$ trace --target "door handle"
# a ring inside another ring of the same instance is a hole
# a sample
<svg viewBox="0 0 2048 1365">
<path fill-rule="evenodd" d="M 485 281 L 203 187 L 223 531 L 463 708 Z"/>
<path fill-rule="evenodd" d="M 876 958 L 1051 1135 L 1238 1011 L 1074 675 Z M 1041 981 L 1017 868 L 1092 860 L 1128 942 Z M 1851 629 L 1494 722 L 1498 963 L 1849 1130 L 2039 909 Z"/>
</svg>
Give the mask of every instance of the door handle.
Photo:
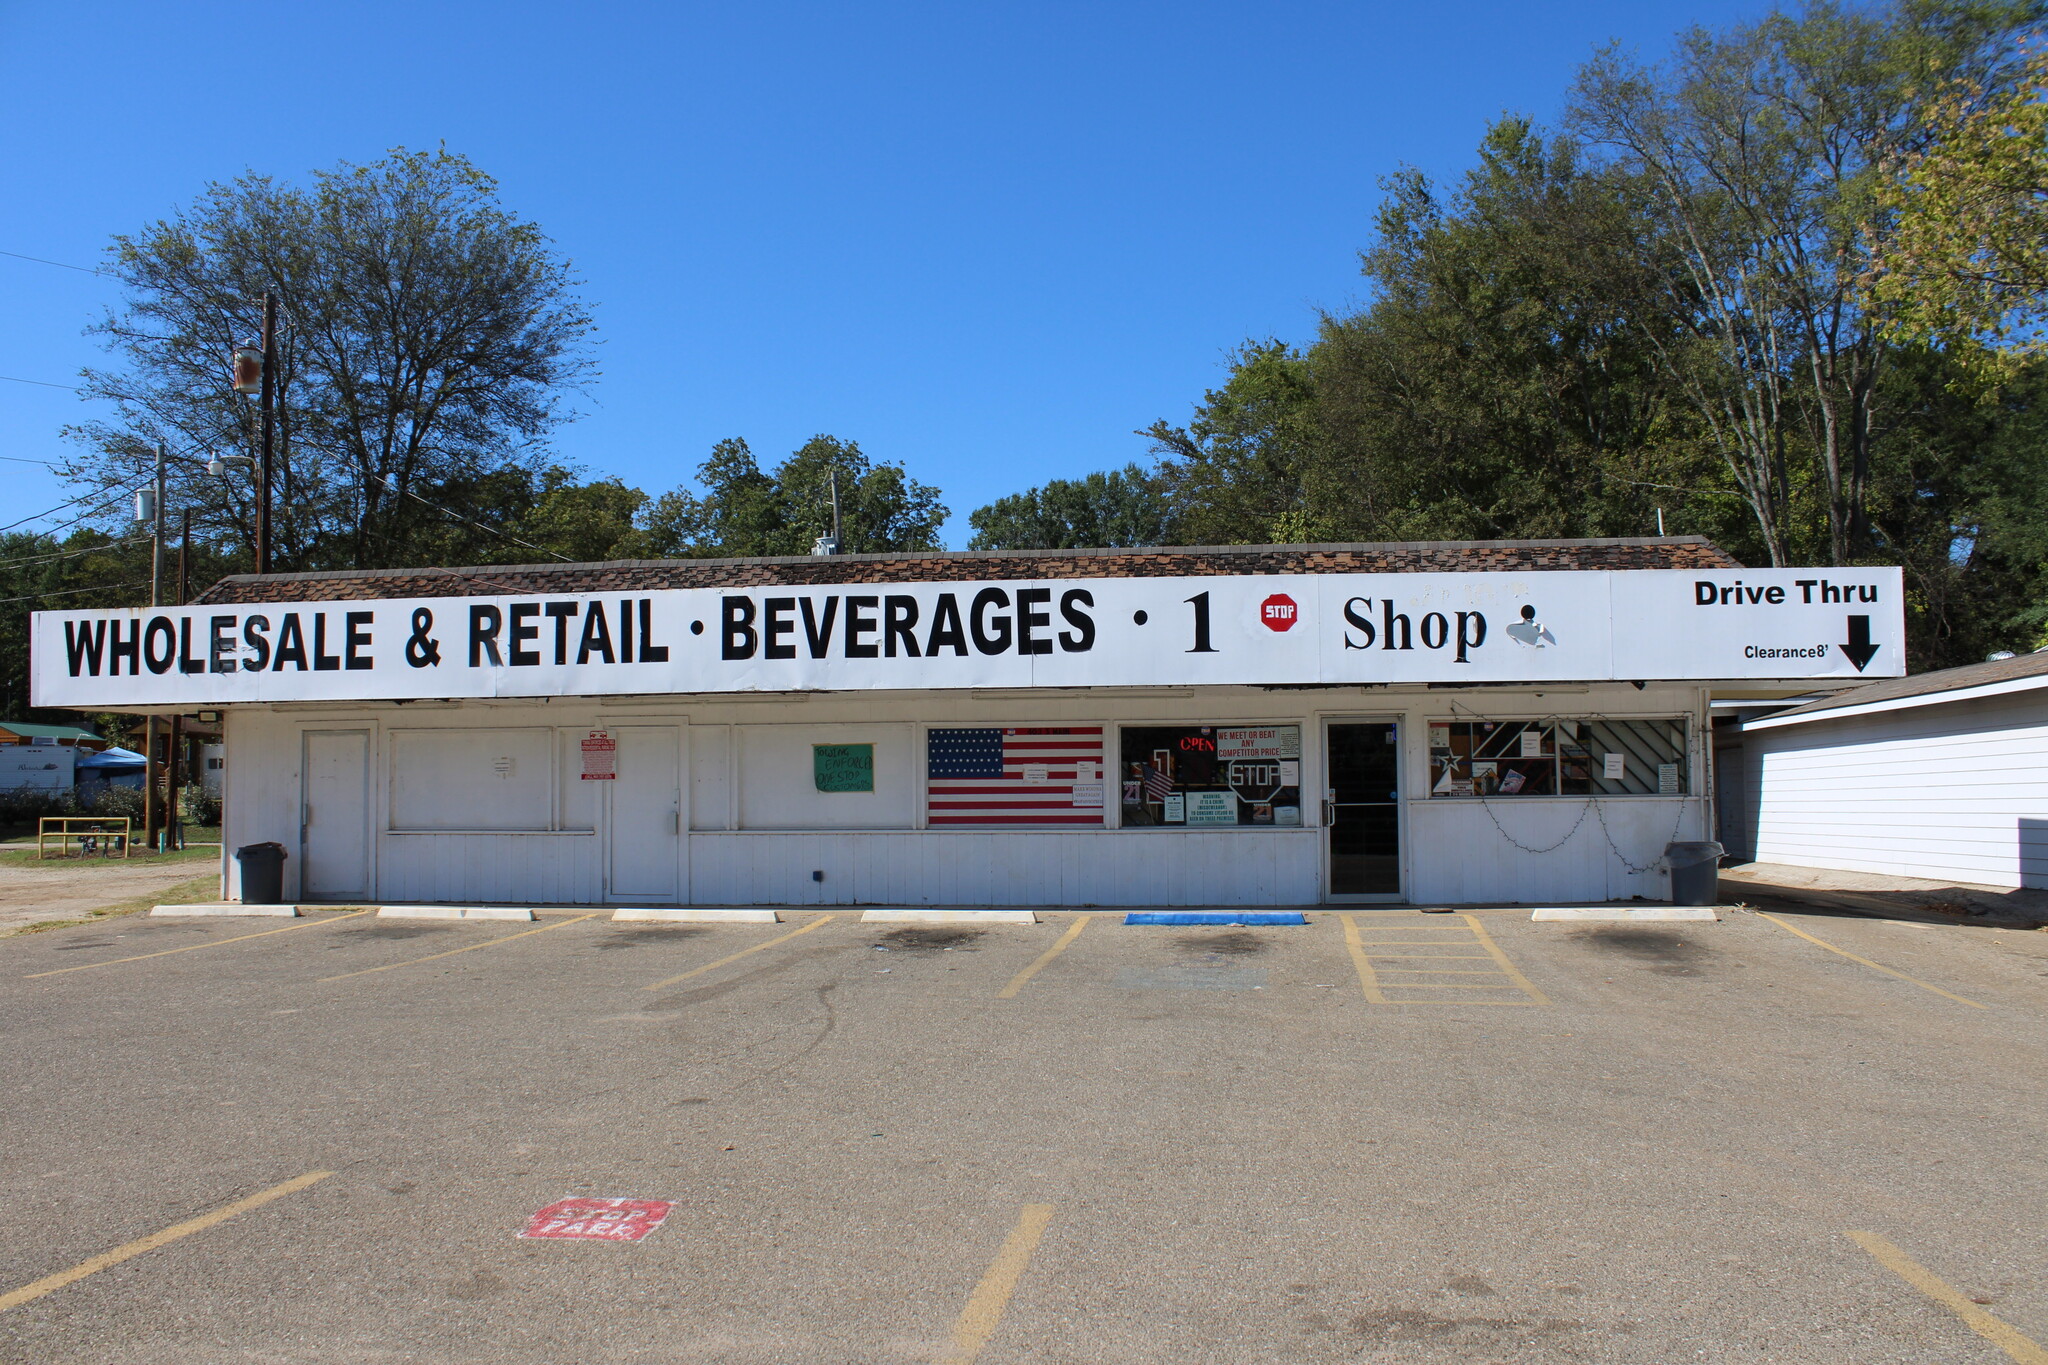
<svg viewBox="0 0 2048 1365">
<path fill-rule="evenodd" d="M 1337 804 L 1334 799 L 1327 798 L 1322 801 L 1322 823 L 1326 826 L 1334 824 Z"/>
</svg>

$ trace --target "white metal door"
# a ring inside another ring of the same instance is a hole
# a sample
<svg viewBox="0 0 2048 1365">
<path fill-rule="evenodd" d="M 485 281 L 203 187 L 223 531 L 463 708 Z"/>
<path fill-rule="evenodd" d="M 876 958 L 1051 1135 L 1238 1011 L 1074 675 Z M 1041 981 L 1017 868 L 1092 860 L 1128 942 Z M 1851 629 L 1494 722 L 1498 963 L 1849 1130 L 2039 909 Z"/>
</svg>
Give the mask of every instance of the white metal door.
<svg viewBox="0 0 2048 1365">
<path fill-rule="evenodd" d="M 342 901 L 371 898 L 370 732 L 366 730 L 304 731 L 303 738 L 300 868 L 301 897 L 308 900 Z"/>
<path fill-rule="evenodd" d="M 679 726 L 624 726 L 611 729 L 616 742 L 616 777 L 610 785 L 609 845 L 610 895 L 620 899 L 671 901 L 677 898 L 683 841 L 681 731 Z"/>
</svg>

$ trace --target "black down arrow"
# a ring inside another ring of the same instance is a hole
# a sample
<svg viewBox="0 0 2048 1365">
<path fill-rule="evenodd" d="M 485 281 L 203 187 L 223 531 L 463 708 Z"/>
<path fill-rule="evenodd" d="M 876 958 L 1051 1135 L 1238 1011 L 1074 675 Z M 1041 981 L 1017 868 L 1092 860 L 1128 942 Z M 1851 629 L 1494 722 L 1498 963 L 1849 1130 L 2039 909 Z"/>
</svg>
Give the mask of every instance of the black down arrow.
<svg viewBox="0 0 2048 1365">
<path fill-rule="evenodd" d="M 1882 645 L 1872 643 L 1870 637 L 1870 618 L 1866 615 L 1852 615 L 1847 618 L 1848 639 L 1842 650 L 1854 664 L 1860 674 Z"/>
</svg>

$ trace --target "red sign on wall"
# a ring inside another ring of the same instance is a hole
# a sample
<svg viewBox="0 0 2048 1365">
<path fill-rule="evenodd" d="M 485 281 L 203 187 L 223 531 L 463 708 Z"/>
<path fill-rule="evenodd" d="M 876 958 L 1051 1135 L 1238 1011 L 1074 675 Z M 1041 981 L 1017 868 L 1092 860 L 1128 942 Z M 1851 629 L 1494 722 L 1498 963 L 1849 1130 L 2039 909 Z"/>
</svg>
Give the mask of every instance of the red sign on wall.
<svg viewBox="0 0 2048 1365">
<path fill-rule="evenodd" d="M 591 731 L 581 743 L 582 761 L 582 780 L 615 780 L 615 772 L 617 741 L 603 731 Z"/>
<path fill-rule="evenodd" d="M 1266 597 L 1261 605 L 1261 621 L 1270 630 L 1281 632 L 1291 629 L 1299 618 L 1299 608 L 1294 599 L 1283 593 L 1277 593 Z"/>
<path fill-rule="evenodd" d="M 522 1238 L 556 1238 L 637 1241 L 661 1225 L 673 1206 L 671 1201 L 593 1198 L 568 1198 L 546 1206 L 532 1215 L 525 1229 L 518 1234 Z"/>
</svg>

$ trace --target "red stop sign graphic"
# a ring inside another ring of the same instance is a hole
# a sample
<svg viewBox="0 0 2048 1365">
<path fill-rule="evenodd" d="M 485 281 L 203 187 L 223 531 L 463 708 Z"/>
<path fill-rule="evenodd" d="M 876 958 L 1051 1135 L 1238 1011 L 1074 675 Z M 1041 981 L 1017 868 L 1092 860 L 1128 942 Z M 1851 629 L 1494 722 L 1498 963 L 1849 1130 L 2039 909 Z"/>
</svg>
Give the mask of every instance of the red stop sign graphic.
<svg viewBox="0 0 2048 1365">
<path fill-rule="evenodd" d="M 1261 605 L 1261 621 L 1268 629 L 1278 632 L 1289 630 L 1298 621 L 1299 609 L 1294 599 L 1285 594 L 1277 593 L 1266 598 Z"/>
</svg>

